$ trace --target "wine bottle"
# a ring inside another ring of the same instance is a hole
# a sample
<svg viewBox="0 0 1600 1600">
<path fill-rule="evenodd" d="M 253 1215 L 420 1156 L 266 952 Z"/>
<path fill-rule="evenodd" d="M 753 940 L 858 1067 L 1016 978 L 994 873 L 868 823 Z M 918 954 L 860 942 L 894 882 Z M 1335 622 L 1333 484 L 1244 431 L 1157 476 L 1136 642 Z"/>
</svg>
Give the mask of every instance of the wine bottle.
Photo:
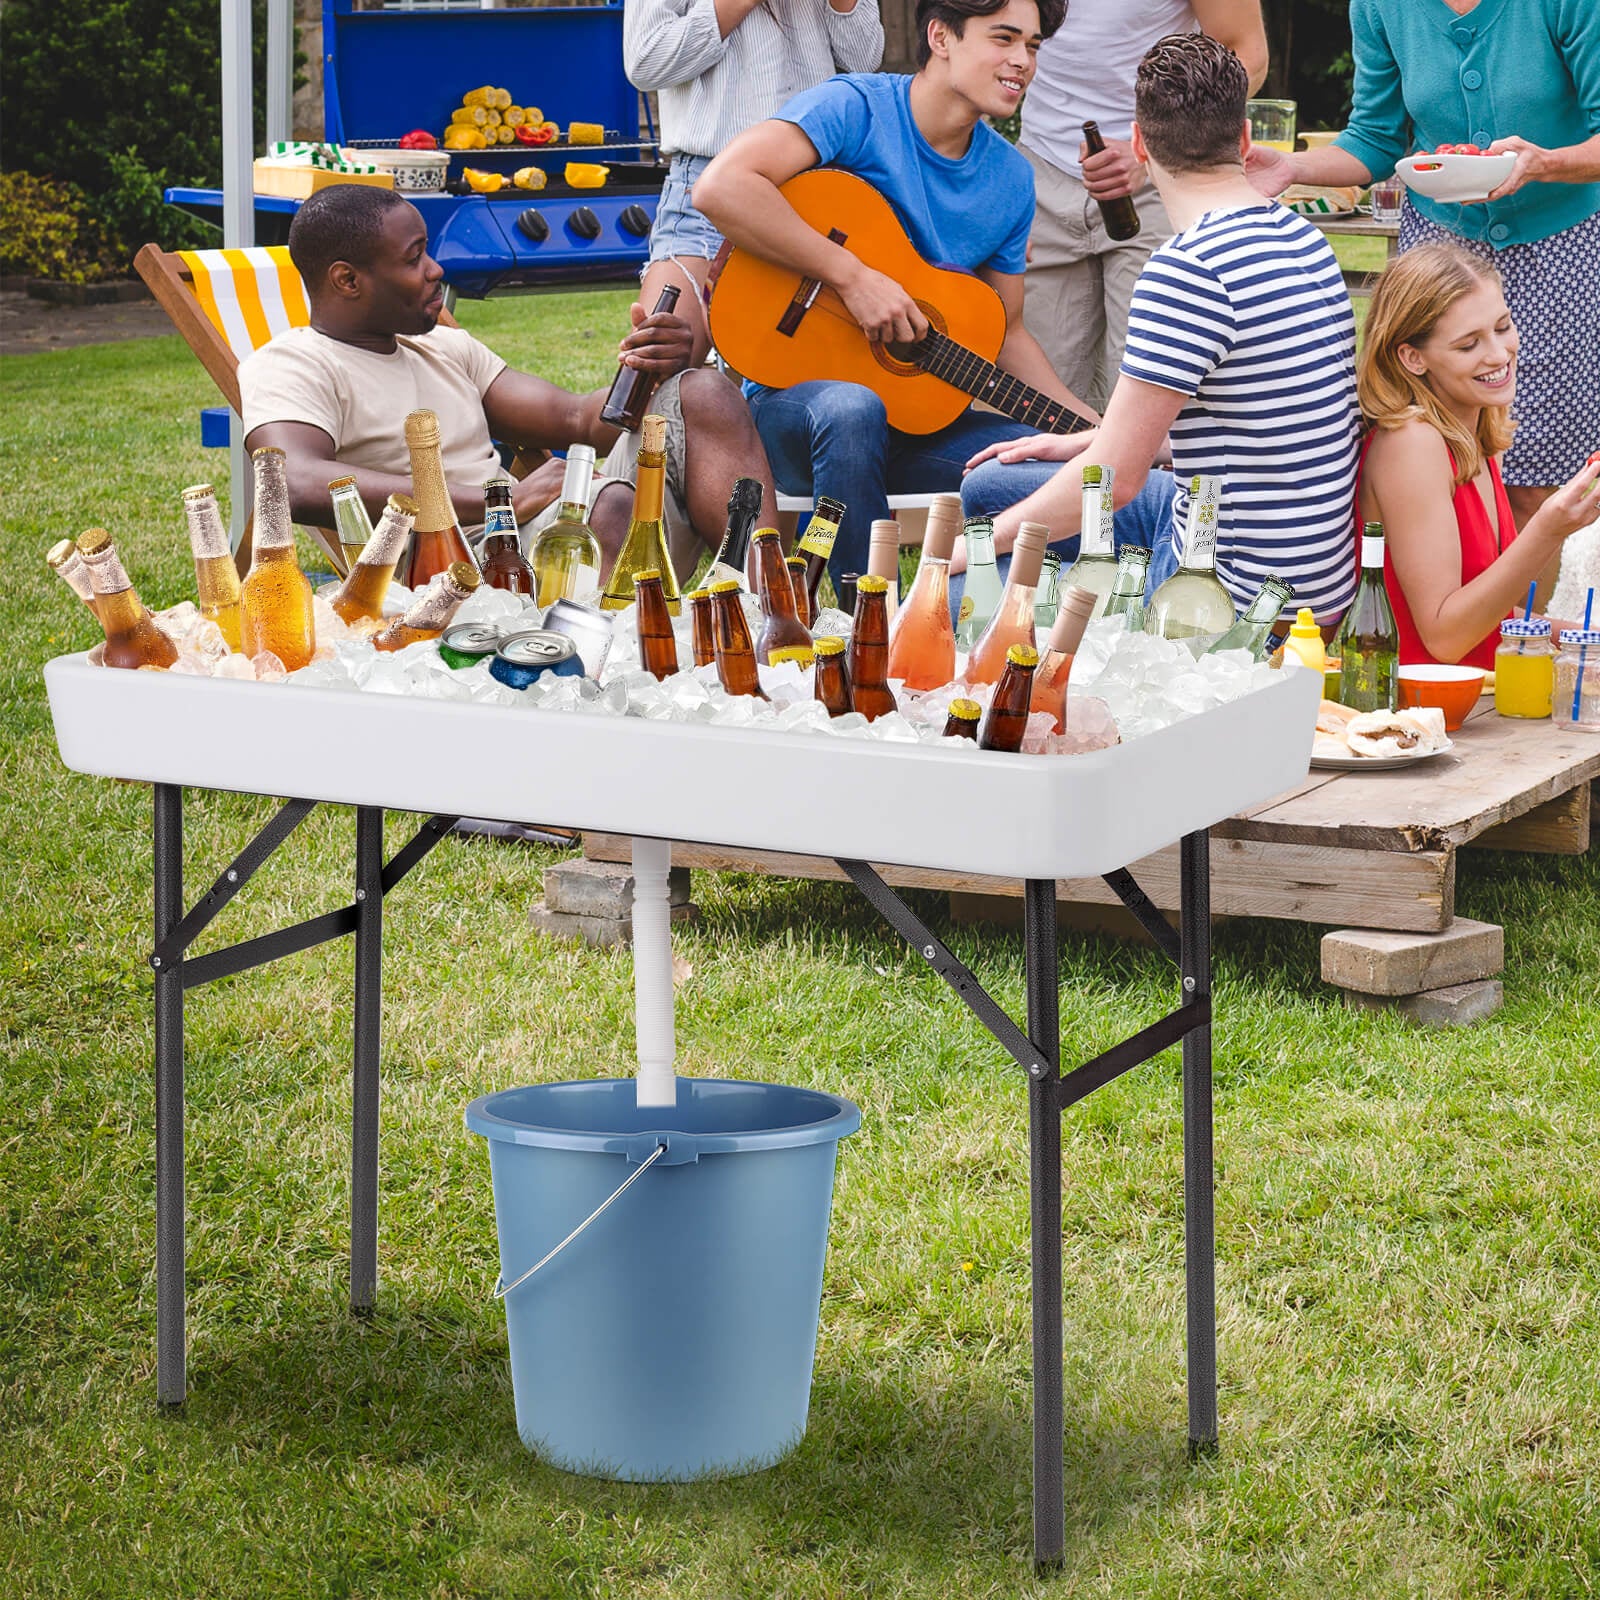
<svg viewBox="0 0 1600 1600">
<path fill-rule="evenodd" d="M 363 619 L 381 622 L 384 602 L 395 570 L 405 551 L 415 515 L 415 502 L 408 495 L 395 494 L 389 496 L 377 528 L 361 550 L 358 560 L 331 599 L 332 609 L 349 625 Z"/>
<path fill-rule="evenodd" d="M 774 667 L 785 661 L 795 661 L 803 668 L 811 666 L 814 656 L 814 647 L 809 630 L 801 623 L 797 614 L 790 575 L 782 554 L 780 538 L 776 529 L 761 529 L 754 534 L 753 545 L 758 598 L 764 620 L 755 645 L 758 662 Z"/>
<path fill-rule="evenodd" d="M 715 662 L 713 602 L 709 588 L 703 587 L 690 592 L 687 596 L 691 609 L 691 633 L 695 667 L 710 665 Z"/>
<path fill-rule="evenodd" d="M 969 653 L 988 625 L 1002 598 L 1003 586 L 999 577 L 994 543 L 993 522 L 988 516 L 968 519 L 965 528 L 967 567 L 964 589 L 957 617 L 956 636 L 959 649 Z"/>
<path fill-rule="evenodd" d="M 214 490 L 210 484 L 199 484 L 181 491 L 196 579 L 197 596 L 201 615 L 217 625 L 232 652 L 241 649 L 241 583 Z"/>
<path fill-rule="evenodd" d="M 631 433 L 639 428 L 659 381 L 656 376 L 619 361 L 618 369 L 599 414 L 602 422 Z M 680 295 L 678 287 L 668 286 L 661 291 L 652 316 L 674 311 Z"/>
<path fill-rule="evenodd" d="M 88 568 L 75 542 L 70 539 L 61 539 L 46 554 L 47 564 L 92 612 L 96 611 L 93 587 Z"/>
<path fill-rule="evenodd" d="M 329 482 L 336 533 L 344 559 L 346 576 L 353 569 L 362 549 L 372 533 L 372 526 L 354 476 L 344 476 Z"/>
<path fill-rule="evenodd" d="M 634 602 L 634 575 L 643 570 L 659 570 L 669 613 L 676 617 L 681 609 L 679 586 L 668 547 L 663 516 L 667 425 L 665 419 L 652 413 L 643 419 L 632 517 L 623 545 L 600 599 L 601 610 L 621 610 Z"/>
<path fill-rule="evenodd" d="M 1166 638 L 1186 640 L 1197 657 L 1234 623 L 1235 610 L 1232 598 L 1215 574 L 1215 558 L 1221 478 L 1197 475 L 1192 479 L 1183 550 L 1178 570 L 1155 590 L 1150 602 L 1146 623 L 1147 630 Z"/>
<path fill-rule="evenodd" d="M 520 534 L 512 501 L 515 484 L 511 477 L 502 473 L 492 477 L 484 483 L 485 517 L 481 546 L 481 572 L 485 585 L 510 593 L 534 597 L 536 593 L 536 580 L 532 569 L 521 553 Z"/>
<path fill-rule="evenodd" d="M 677 645 L 671 617 L 666 607 L 661 573 L 653 569 L 635 574 L 635 619 L 642 668 L 662 681 L 678 671 Z"/>
<path fill-rule="evenodd" d="M 1090 463 L 1082 468 L 1081 523 L 1078 557 L 1061 582 L 1066 585 L 1089 589 L 1098 597 L 1095 617 L 1103 614 L 1115 583 L 1118 563 L 1114 550 L 1114 468 Z"/>
<path fill-rule="evenodd" d="M 91 528 L 78 537 L 77 549 L 87 568 L 96 599 L 96 612 L 105 633 L 101 662 L 109 668 L 136 669 L 148 666 L 167 668 L 176 663 L 179 653 L 171 637 L 155 622 L 135 591 L 117 554 L 111 535 L 103 528 Z"/>
<path fill-rule="evenodd" d="M 1032 685 L 1038 661 L 1037 651 L 1030 645 L 1014 644 L 1007 649 L 1004 669 L 979 728 L 977 741 L 980 749 L 1014 753 L 1020 751 L 1030 712 Z"/>
<path fill-rule="evenodd" d="M 846 509 L 843 503 L 826 496 L 817 496 L 814 501 L 811 514 L 797 544 L 797 552 L 804 558 L 806 565 L 806 592 L 809 611 L 813 618 L 818 614 L 820 583 L 835 544 L 840 525 Z"/>
<path fill-rule="evenodd" d="M 859 579 L 854 623 L 848 647 L 848 666 L 853 708 L 870 722 L 898 708 L 888 681 L 888 580 L 871 573 Z"/>
<path fill-rule="evenodd" d="M 393 619 L 372 640 L 377 651 L 394 652 L 414 643 L 436 639 L 449 627 L 457 612 L 483 581 L 478 568 L 469 562 L 455 562 L 433 585 L 415 597 L 403 616 Z"/>
<path fill-rule="evenodd" d="M 743 589 L 749 588 L 748 567 L 749 544 L 762 508 L 763 490 L 759 480 L 746 477 L 735 480 L 728 504 L 726 532 L 705 581 L 707 589 L 717 582 L 734 581 Z"/>
<path fill-rule="evenodd" d="M 862 574 L 854 573 L 841 574 L 837 593 L 838 609 L 853 618 L 856 605 L 859 579 Z"/>
<path fill-rule="evenodd" d="M 1268 641 L 1283 609 L 1293 597 L 1292 586 L 1286 581 L 1274 575 L 1266 578 L 1257 594 L 1242 616 L 1210 646 L 1208 653 L 1218 653 L 1225 650 L 1242 649 L 1249 651 L 1257 661 L 1265 659 Z"/>
<path fill-rule="evenodd" d="M 1074 657 L 1093 612 L 1097 597 L 1089 590 L 1073 587 L 1066 591 L 1048 641 L 1046 653 L 1040 660 L 1034 672 L 1030 710 L 1050 713 L 1054 720 L 1054 731 L 1061 734 L 1065 727 L 1068 682 Z"/>
<path fill-rule="evenodd" d="M 957 698 L 950 703 L 942 736 L 968 739 L 976 742 L 978 726 L 983 710 L 977 701 L 965 698 Z"/>
<path fill-rule="evenodd" d="M 934 496 L 928 512 L 919 565 L 905 602 L 896 612 L 890 629 L 888 677 L 901 680 L 908 690 L 931 690 L 951 681 L 955 671 L 956 639 L 949 608 L 949 568 L 955 540 L 962 528 L 960 496 L 944 494 Z"/>
<path fill-rule="evenodd" d="M 1117 568 L 1110 596 L 1106 599 L 1103 615 L 1119 615 L 1125 617 L 1127 633 L 1143 630 L 1146 613 L 1144 596 L 1151 557 L 1151 551 L 1139 545 L 1125 544 L 1118 553 Z"/>
<path fill-rule="evenodd" d="M 809 630 L 814 619 L 806 586 L 806 562 L 804 557 L 791 554 L 784 559 L 788 570 L 797 616 L 802 625 Z"/>
<path fill-rule="evenodd" d="M 742 589 L 734 580 L 722 580 L 712 586 L 715 662 L 721 686 L 728 695 L 746 695 L 764 700 L 768 698 L 760 686 L 754 645 L 742 602 Z"/>
<path fill-rule="evenodd" d="M 972 685 L 996 682 L 1004 672 L 1008 649 L 1013 645 L 1035 646 L 1033 618 L 1037 583 L 1049 530 L 1043 523 L 1023 522 L 1016 535 L 1007 586 L 1000 604 L 967 660 L 966 681 Z"/>
<path fill-rule="evenodd" d="M 1111 199 L 1097 201 L 1108 237 L 1114 241 L 1124 241 L 1135 237 L 1141 230 L 1141 221 L 1132 194 Z M 1095 121 L 1086 121 L 1081 125 L 1088 154 L 1099 154 L 1107 148 L 1104 139 Z"/>
<path fill-rule="evenodd" d="M 264 447 L 251 453 L 255 484 L 252 565 L 241 586 L 241 650 L 250 658 L 265 650 L 277 656 L 290 673 L 306 665 L 316 650 L 311 586 L 298 563 L 290 514 L 285 454 L 280 448 Z"/>
<path fill-rule="evenodd" d="M 868 573 L 885 579 L 885 605 L 887 616 L 892 619 L 898 606 L 901 532 L 898 522 L 892 519 L 882 519 L 871 522 L 869 550 Z"/>
<path fill-rule="evenodd" d="M 602 562 L 601 547 L 588 522 L 588 504 L 596 460 L 594 448 L 585 444 L 571 444 L 568 449 L 557 517 L 537 534 L 530 557 L 536 581 L 537 604 L 546 608 L 559 599 L 574 599 L 597 588 Z"/>
<path fill-rule="evenodd" d="M 1384 584 L 1384 536 L 1381 522 L 1368 522 L 1363 525 L 1360 578 L 1356 594 L 1340 625 L 1335 651 L 1340 660 L 1340 703 L 1357 711 L 1395 710 L 1398 685 L 1398 632 Z"/>
<path fill-rule="evenodd" d="M 1047 548 L 1042 557 L 1041 573 L 1035 603 L 1035 626 L 1037 631 L 1048 632 L 1055 620 L 1058 602 L 1061 561 L 1060 554 Z"/>
<path fill-rule="evenodd" d="M 835 636 L 826 636 L 815 641 L 814 698 L 825 706 L 831 719 L 842 716 L 854 709 L 846 655 L 846 642 Z"/>
<path fill-rule="evenodd" d="M 457 561 L 476 565 L 460 525 L 446 482 L 442 458 L 440 429 L 437 415 L 431 410 L 421 409 L 411 412 L 405 420 L 405 434 L 410 460 L 416 513 L 410 565 L 405 580 L 410 588 L 419 590 Z"/>
</svg>

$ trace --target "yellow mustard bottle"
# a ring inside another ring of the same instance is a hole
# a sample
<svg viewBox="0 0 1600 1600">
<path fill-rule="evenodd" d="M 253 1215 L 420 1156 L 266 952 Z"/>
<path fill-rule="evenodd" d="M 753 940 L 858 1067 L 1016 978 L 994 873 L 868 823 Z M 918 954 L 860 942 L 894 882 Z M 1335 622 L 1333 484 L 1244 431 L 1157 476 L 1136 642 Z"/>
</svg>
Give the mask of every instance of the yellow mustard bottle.
<svg viewBox="0 0 1600 1600">
<path fill-rule="evenodd" d="M 1288 665 L 1291 657 L 1297 658 L 1301 664 L 1320 674 L 1326 673 L 1327 661 L 1322 634 L 1311 609 L 1302 607 L 1298 611 L 1284 646 L 1284 663 Z"/>
</svg>

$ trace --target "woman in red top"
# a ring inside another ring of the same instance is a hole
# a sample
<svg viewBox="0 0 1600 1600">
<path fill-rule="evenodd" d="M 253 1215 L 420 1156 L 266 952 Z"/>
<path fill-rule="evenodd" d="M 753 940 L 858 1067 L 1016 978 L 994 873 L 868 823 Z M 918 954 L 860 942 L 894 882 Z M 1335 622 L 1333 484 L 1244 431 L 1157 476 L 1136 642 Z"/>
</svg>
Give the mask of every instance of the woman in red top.
<svg viewBox="0 0 1600 1600">
<path fill-rule="evenodd" d="M 1517 532 L 1497 460 L 1511 440 L 1518 342 L 1497 274 L 1490 264 L 1447 242 L 1408 251 L 1389 267 L 1372 298 L 1358 368 L 1358 398 L 1372 427 L 1358 486 L 1357 522 L 1381 521 L 1386 533 L 1385 579 L 1399 631 L 1401 663 L 1462 662 L 1492 670 L 1500 620 L 1525 600 L 1530 581 L 1547 594 L 1555 581 L 1562 541 L 1600 514 L 1600 469 L 1574 461 L 1575 474 Z"/>
</svg>

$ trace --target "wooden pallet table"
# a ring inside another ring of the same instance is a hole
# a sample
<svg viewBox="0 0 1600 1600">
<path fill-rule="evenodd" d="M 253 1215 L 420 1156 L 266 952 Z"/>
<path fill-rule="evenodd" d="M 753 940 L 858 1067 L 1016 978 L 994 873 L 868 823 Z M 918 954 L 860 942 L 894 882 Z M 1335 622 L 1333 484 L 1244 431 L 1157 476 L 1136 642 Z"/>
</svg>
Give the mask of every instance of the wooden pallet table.
<svg viewBox="0 0 1600 1600">
<path fill-rule="evenodd" d="M 1381 238 L 1386 241 L 1386 253 L 1383 266 L 1375 270 L 1345 267 L 1341 272 L 1351 299 L 1367 298 L 1373 291 L 1376 280 L 1394 259 L 1398 251 L 1399 222 L 1376 222 L 1368 213 L 1344 217 L 1307 217 L 1327 237 Z"/>
</svg>

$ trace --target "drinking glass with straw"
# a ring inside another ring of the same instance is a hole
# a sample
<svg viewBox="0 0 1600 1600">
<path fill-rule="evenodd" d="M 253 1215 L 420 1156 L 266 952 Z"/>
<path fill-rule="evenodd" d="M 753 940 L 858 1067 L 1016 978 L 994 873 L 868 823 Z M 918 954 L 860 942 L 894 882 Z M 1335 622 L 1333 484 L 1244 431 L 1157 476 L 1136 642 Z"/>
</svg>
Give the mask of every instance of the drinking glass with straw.
<svg viewBox="0 0 1600 1600">
<path fill-rule="evenodd" d="M 1580 646 L 1577 670 L 1575 677 L 1571 719 L 1574 724 L 1580 722 L 1588 643 L 1586 637 Z M 1590 631 L 1593 617 L 1595 589 L 1591 586 L 1587 591 L 1583 628 L 1585 635 Z"/>
</svg>

